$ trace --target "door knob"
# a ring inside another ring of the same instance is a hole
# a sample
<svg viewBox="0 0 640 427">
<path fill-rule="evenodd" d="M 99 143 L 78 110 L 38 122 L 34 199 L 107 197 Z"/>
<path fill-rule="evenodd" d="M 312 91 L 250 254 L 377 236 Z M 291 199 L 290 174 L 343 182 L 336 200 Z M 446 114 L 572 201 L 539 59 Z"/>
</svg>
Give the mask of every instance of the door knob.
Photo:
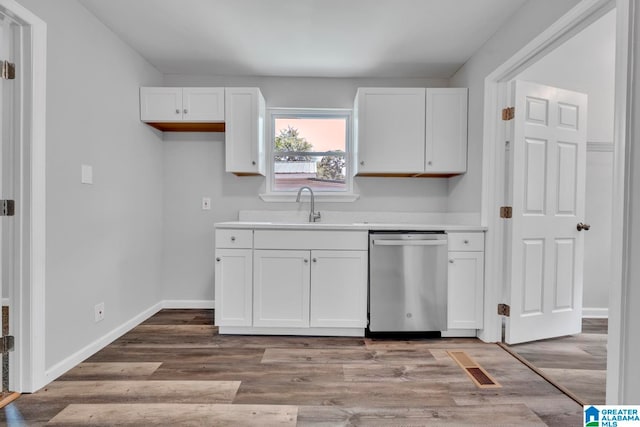
<svg viewBox="0 0 640 427">
<path fill-rule="evenodd" d="M 584 230 L 587 231 L 590 229 L 590 225 L 589 224 L 579 223 L 577 225 L 577 230 L 580 231 Z"/>
</svg>

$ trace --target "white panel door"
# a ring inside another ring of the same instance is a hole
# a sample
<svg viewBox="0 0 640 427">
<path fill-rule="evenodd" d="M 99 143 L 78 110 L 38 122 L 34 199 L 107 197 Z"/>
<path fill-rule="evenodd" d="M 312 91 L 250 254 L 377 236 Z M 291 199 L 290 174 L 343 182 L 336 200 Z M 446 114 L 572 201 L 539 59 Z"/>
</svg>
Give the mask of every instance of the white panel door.
<svg viewBox="0 0 640 427">
<path fill-rule="evenodd" d="M 155 122 L 167 122 L 182 121 L 182 88 L 168 87 L 140 87 L 140 112 L 142 121 Z"/>
<path fill-rule="evenodd" d="M 182 100 L 183 112 L 183 120 L 190 122 L 221 122 L 225 120 L 224 107 L 224 88 L 206 87 L 191 87 L 189 88 L 183 88 Z"/>
<path fill-rule="evenodd" d="M 506 323 L 505 339 L 507 343 L 517 343 L 578 333 L 581 331 L 584 231 L 579 231 L 577 225 L 583 221 L 585 211 L 587 95 L 527 82 L 517 81 L 513 86 L 515 117 L 512 127 L 513 178 L 511 236 L 507 258 L 511 311 Z"/>
<path fill-rule="evenodd" d="M 360 88 L 357 93 L 356 102 L 357 115 L 356 119 L 357 151 L 357 160 L 356 169 L 358 174 L 385 174 L 421 173 L 424 171 L 425 135 L 425 88 Z"/>
<path fill-rule="evenodd" d="M 252 326 L 252 290 L 253 286 L 252 275 L 252 249 L 216 249 L 215 278 L 215 299 L 216 303 L 215 316 L 215 325 L 220 326 Z"/>
<path fill-rule="evenodd" d="M 367 295 L 367 261 L 368 253 L 364 251 L 342 251 L 314 250 L 311 255 L 312 259 L 311 268 L 311 292 L 310 327 L 342 327 L 365 328 L 367 319 L 366 315 Z"/>
<path fill-rule="evenodd" d="M 253 326 L 274 327 L 309 327 L 310 259 L 310 251 L 270 250 L 254 250 L 254 317 Z"/>
</svg>

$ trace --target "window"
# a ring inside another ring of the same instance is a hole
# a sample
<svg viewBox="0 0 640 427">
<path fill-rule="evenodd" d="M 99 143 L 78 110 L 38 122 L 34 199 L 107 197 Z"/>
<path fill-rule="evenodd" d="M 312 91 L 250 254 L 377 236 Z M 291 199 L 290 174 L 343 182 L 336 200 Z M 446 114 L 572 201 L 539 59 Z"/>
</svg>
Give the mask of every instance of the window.
<svg viewBox="0 0 640 427">
<path fill-rule="evenodd" d="M 267 141 L 270 146 L 268 153 L 269 159 L 269 193 L 273 195 L 289 195 L 298 191 L 300 187 L 308 186 L 318 195 L 339 195 L 352 194 L 350 155 L 351 145 L 351 110 L 316 109 L 307 110 L 275 109 L 271 111 L 271 131 Z"/>
</svg>

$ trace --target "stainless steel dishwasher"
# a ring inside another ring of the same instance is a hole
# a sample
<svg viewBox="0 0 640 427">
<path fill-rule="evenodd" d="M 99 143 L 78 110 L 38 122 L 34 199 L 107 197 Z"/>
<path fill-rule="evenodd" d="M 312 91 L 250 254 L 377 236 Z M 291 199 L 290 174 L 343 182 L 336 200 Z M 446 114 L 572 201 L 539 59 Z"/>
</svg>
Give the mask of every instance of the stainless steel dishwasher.
<svg viewBox="0 0 640 427">
<path fill-rule="evenodd" d="M 370 236 L 369 301 L 369 332 L 417 332 L 438 331 L 447 330 L 447 235 L 443 232 L 372 232 Z"/>
</svg>

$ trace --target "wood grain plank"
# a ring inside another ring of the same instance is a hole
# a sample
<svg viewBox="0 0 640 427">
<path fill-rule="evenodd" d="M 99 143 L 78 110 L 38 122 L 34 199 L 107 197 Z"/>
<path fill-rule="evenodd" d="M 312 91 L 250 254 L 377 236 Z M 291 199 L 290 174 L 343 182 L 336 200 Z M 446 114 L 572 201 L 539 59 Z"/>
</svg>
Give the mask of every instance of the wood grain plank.
<svg viewBox="0 0 640 427">
<path fill-rule="evenodd" d="M 48 425 L 53 426 L 110 426 L 114 425 L 131 426 L 151 426 L 155 425 L 191 427 L 211 426 L 296 426 L 297 408 L 289 405 L 272 406 L 266 405 L 194 404 L 99 404 L 93 405 L 71 404 L 54 417 Z"/>
<path fill-rule="evenodd" d="M 353 362 L 367 362 L 376 363 L 373 353 L 363 348 L 351 348 L 347 347 L 338 349 L 293 349 L 267 348 L 262 359 L 262 363 L 268 363 L 272 364 L 279 363 L 287 363 L 285 364 L 296 363 L 341 364 Z"/>
<path fill-rule="evenodd" d="M 410 408 L 403 407 L 399 408 L 338 407 L 332 406 L 300 406 L 298 410 L 298 427 L 323 426 L 369 426 L 374 427 L 395 426 L 458 425 L 468 425 L 541 426 L 547 426 L 544 422 L 524 404 L 506 405 L 449 406 L 441 407 L 429 406 Z"/>
<path fill-rule="evenodd" d="M 82 402 L 106 403 L 113 402 L 161 402 L 184 403 L 231 403 L 240 385 L 240 381 L 163 381 L 152 380 L 148 381 L 57 381 L 50 384 L 42 392 L 32 396 L 31 400 L 40 399 L 53 399 L 72 400 Z"/>
<path fill-rule="evenodd" d="M 86 362 L 78 365 L 57 379 L 61 381 L 74 380 L 102 380 L 122 378 L 130 380 L 133 379 L 139 379 L 150 376 L 161 366 L 162 362 L 112 362 L 96 363 Z"/>
<path fill-rule="evenodd" d="M 417 407 L 422 405 L 441 406 L 453 406 L 454 402 L 450 395 L 450 384 L 434 383 L 429 381 L 396 383 L 377 383 L 374 388 L 370 383 L 346 382 L 301 383 L 294 384 L 288 383 L 268 383 L 247 381 L 242 383 L 233 404 L 247 404 L 251 403 L 268 404 L 319 405 L 347 406 L 384 407 Z"/>
<path fill-rule="evenodd" d="M 153 374 L 152 379 L 167 380 L 179 378 L 185 380 L 197 379 L 202 380 L 235 381 L 259 381 L 267 383 L 276 382 L 284 383 L 340 381 L 344 379 L 342 366 L 337 364 L 276 364 L 220 363 L 188 363 L 176 361 L 177 362 L 166 362 Z"/>
</svg>

